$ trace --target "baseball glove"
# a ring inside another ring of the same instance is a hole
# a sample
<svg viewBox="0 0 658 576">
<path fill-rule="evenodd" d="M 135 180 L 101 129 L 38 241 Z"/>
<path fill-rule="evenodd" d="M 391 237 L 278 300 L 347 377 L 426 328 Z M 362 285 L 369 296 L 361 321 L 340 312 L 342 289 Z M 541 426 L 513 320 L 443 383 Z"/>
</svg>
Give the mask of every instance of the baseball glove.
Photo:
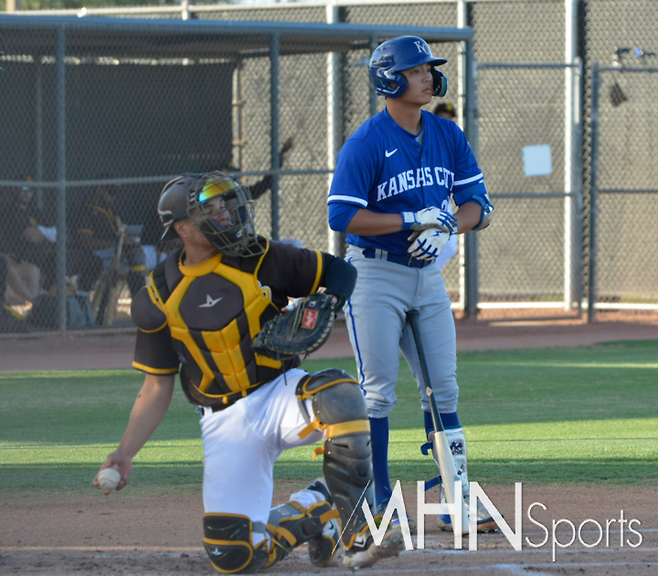
<svg viewBox="0 0 658 576">
<path fill-rule="evenodd" d="M 307 355 L 320 348 L 327 340 L 333 327 L 335 319 L 335 309 L 332 303 L 333 296 L 322 293 L 315 293 L 301 300 L 292 311 L 278 315 L 264 324 L 261 330 L 256 336 L 252 344 L 252 350 L 257 354 L 275 359 L 282 360 L 299 355 Z"/>
</svg>

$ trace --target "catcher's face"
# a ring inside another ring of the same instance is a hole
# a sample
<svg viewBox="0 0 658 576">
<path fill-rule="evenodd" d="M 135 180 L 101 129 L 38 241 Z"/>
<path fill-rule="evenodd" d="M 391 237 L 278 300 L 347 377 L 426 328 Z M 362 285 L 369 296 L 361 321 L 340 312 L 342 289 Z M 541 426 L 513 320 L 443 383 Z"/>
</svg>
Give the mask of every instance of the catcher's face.
<svg viewBox="0 0 658 576">
<path fill-rule="evenodd" d="M 223 228 L 229 228 L 232 223 L 231 215 L 223 198 L 217 196 L 212 198 L 199 207 L 195 207 L 191 212 L 191 216 L 194 221 L 198 223 L 205 221 L 212 220 L 218 224 Z"/>
</svg>

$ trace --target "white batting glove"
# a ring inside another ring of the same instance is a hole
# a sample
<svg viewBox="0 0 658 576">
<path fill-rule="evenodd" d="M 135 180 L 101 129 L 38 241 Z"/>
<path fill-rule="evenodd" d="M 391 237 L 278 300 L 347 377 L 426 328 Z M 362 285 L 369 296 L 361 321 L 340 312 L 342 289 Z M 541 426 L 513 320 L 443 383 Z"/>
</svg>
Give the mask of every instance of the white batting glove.
<svg viewBox="0 0 658 576">
<path fill-rule="evenodd" d="M 432 260 L 436 259 L 446 246 L 451 235 L 450 233 L 441 231 L 435 228 L 430 228 L 418 233 L 413 234 L 407 239 L 413 242 L 408 249 L 408 253 L 415 258 L 421 260 Z"/>
<path fill-rule="evenodd" d="M 402 212 L 403 226 L 403 230 L 411 230 L 415 232 L 419 232 L 431 228 L 435 228 L 451 234 L 456 233 L 458 228 L 457 221 L 454 216 L 447 211 L 434 207 L 429 207 L 417 212 Z"/>
</svg>

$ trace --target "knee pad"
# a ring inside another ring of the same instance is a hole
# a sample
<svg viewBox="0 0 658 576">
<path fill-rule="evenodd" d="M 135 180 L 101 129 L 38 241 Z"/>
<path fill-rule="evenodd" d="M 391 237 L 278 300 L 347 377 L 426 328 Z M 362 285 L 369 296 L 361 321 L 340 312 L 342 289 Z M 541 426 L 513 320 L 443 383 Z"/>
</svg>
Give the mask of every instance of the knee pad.
<svg viewBox="0 0 658 576">
<path fill-rule="evenodd" d="M 203 519 L 204 535 L 204 547 L 214 568 L 223 573 L 246 573 L 253 572 L 276 562 L 275 551 L 268 547 L 267 539 L 255 546 L 252 545 L 252 533 L 254 529 L 251 521 L 247 516 L 228 514 L 206 514 Z"/>
<path fill-rule="evenodd" d="M 357 382 L 346 372 L 336 369 L 330 369 L 307 375 L 298 385 L 297 393 L 300 403 L 310 398 L 316 419 L 307 427 L 308 433 L 317 428 L 324 429 L 326 438 L 323 448 L 315 451 L 324 454 L 323 473 L 341 519 L 343 544 L 350 549 L 357 535 L 367 523 L 361 507 L 363 499 L 373 508 L 374 494 L 370 429 L 363 392 Z"/>
</svg>

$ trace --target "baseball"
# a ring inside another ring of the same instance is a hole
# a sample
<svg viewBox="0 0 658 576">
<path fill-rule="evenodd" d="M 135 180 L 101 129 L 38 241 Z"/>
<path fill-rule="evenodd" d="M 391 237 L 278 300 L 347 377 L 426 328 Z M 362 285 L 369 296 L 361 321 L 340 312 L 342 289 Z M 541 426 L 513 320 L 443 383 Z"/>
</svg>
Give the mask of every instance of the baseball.
<svg viewBox="0 0 658 576">
<path fill-rule="evenodd" d="M 119 482 L 121 478 L 121 476 L 119 472 L 113 468 L 106 468 L 101 471 L 98 475 L 98 481 L 99 485 L 102 490 L 111 490 L 115 489 Z"/>
</svg>

